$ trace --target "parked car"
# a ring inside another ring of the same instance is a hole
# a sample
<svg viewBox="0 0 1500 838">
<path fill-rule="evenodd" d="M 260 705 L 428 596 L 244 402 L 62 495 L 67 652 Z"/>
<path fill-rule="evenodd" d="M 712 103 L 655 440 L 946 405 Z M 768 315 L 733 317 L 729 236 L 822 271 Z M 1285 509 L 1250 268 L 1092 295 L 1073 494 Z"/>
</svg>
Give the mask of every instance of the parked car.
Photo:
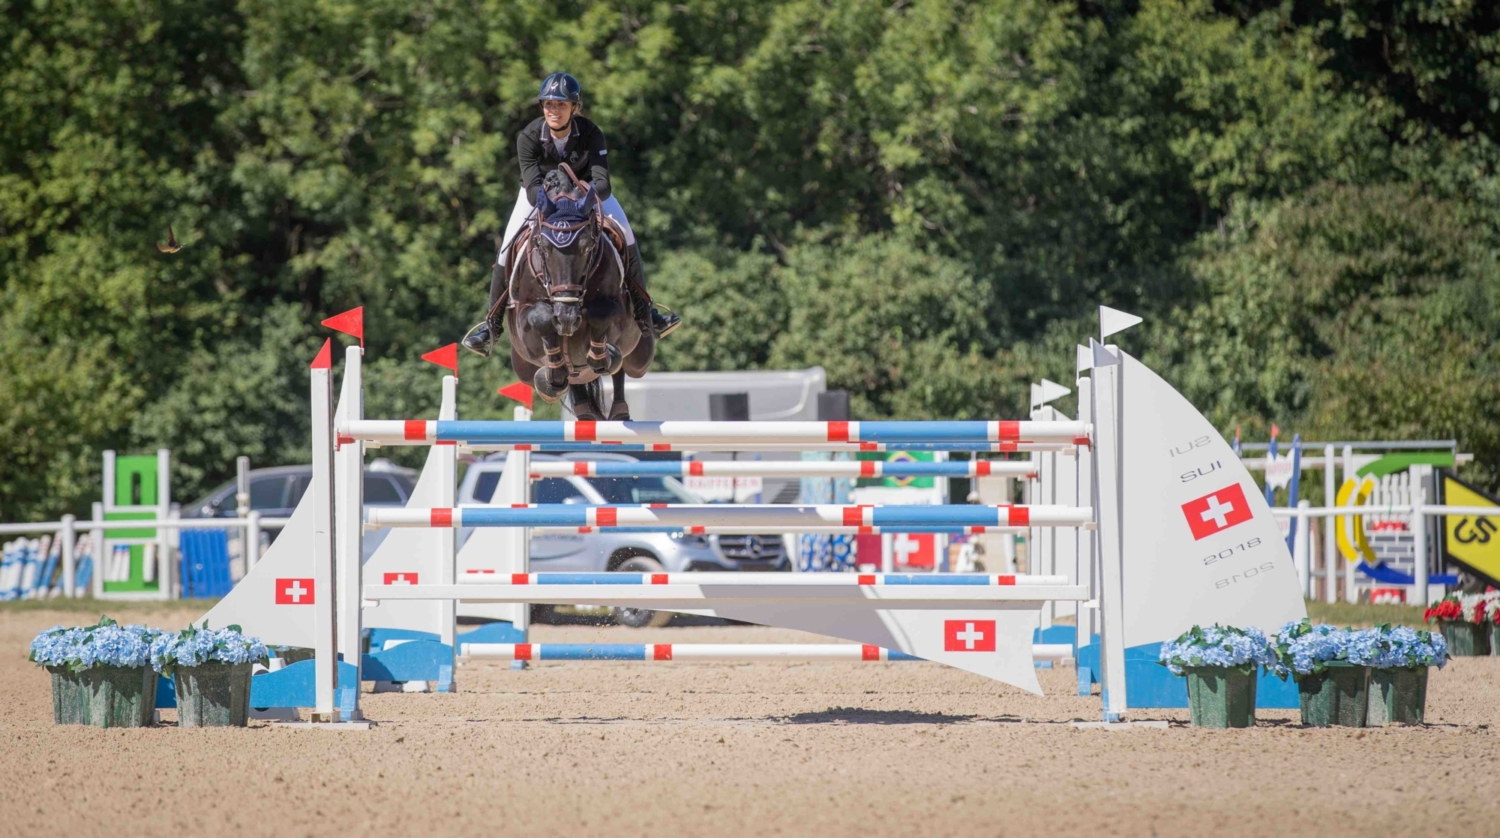
<svg viewBox="0 0 1500 838">
<path fill-rule="evenodd" d="M 756 535 L 701 535 L 654 533 L 535 534 L 531 540 L 531 563 L 533 572 L 596 572 L 785 571 L 791 566 L 781 537 Z M 539 479 L 531 482 L 531 502 L 557 504 L 704 503 L 673 477 L 569 477 Z M 504 453 L 470 464 L 458 488 L 458 504 L 486 504 L 491 500 L 504 466 Z M 630 626 L 665 625 L 671 615 L 636 609 L 616 609 L 616 620 Z M 578 453 L 560 456 L 532 454 L 532 461 L 589 460 L 636 461 L 627 455 L 611 453 Z M 470 536 L 470 528 L 463 528 L 457 534 L 460 546 Z"/>
<path fill-rule="evenodd" d="M 250 470 L 249 476 L 249 509 L 269 518 L 289 518 L 311 482 L 311 465 L 293 465 Z M 405 505 L 414 488 L 417 474 L 414 470 L 397 466 L 384 459 L 376 459 L 365 468 L 363 489 L 365 506 L 389 507 Z M 230 481 L 221 485 L 196 502 L 180 510 L 183 518 L 231 518 L 237 516 L 236 482 Z M 367 560 L 390 530 L 381 529 L 366 532 L 364 539 L 364 556 Z M 267 528 L 263 531 L 271 541 L 279 532 L 279 528 Z"/>
</svg>

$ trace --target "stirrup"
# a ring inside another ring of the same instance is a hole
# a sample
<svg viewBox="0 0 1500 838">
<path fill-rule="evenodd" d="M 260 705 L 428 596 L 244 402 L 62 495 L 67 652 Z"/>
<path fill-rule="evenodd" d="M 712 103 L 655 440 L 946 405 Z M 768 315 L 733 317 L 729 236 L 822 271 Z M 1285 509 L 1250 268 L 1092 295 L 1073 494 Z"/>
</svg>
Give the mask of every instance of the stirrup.
<svg viewBox="0 0 1500 838">
<path fill-rule="evenodd" d="M 492 355 L 497 331 L 487 318 L 475 325 L 466 334 L 459 343 L 466 349 L 484 358 L 488 358 Z M 489 332 L 488 340 L 479 349 L 474 345 L 477 341 L 470 341 L 481 328 L 488 328 Z"/>
<path fill-rule="evenodd" d="M 650 326 L 657 339 L 665 338 L 683 324 L 682 318 L 674 312 L 665 314 L 660 313 L 653 308 L 649 313 Z M 658 317 L 662 325 L 658 327 Z"/>
</svg>

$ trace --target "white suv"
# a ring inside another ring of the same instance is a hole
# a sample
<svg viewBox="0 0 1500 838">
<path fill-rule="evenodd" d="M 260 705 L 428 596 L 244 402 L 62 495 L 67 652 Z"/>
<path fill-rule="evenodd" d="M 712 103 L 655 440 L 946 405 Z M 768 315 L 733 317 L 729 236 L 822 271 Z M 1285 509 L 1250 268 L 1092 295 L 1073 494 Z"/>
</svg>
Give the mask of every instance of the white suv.
<svg viewBox="0 0 1500 838">
<path fill-rule="evenodd" d="M 647 532 L 535 535 L 531 539 L 531 571 L 536 572 L 593 572 L 786 571 L 791 566 L 781 537 L 754 535 L 696 535 Z M 593 477 L 573 476 L 532 480 L 531 503 L 580 504 L 704 503 L 673 477 Z M 458 488 L 458 504 L 488 504 L 498 484 L 506 455 L 502 453 L 469 465 Z M 633 462 L 636 458 L 614 453 L 580 453 L 565 455 L 531 454 L 533 462 L 575 460 Z M 671 615 L 633 609 L 617 609 L 616 618 L 629 626 L 664 625 Z M 461 547 L 471 531 L 466 528 L 458 532 L 458 543 Z"/>
</svg>

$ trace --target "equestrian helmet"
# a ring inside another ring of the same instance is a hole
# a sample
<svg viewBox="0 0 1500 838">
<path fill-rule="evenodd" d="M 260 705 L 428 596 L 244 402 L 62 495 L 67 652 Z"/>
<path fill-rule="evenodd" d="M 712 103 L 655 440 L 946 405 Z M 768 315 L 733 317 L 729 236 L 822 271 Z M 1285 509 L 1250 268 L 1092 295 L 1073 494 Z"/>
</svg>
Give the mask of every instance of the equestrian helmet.
<svg viewBox="0 0 1500 838">
<path fill-rule="evenodd" d="M 537 101 L 565 101 L 579 104 L 581 96 L 581 88 L 579 82 L 570 74 L 563 72 L 556 72 L 546 77 L 541 84 Z"/>
</svg>

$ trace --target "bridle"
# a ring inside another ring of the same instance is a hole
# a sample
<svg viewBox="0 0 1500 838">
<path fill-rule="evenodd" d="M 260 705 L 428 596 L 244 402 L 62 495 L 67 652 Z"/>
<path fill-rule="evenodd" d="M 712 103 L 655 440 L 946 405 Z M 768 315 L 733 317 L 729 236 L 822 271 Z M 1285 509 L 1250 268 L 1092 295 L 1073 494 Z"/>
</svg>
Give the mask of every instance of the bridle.
<svg viewBox="0 0 1500 838">
<path fill-rule="evenodd" d="M 533 228 L 527 247 L 526 264 L 546 295 L 547 303 L 574 304 L 582 302 L 587 282 L 599 269 L 603 261 L 605 232 L 602 202 L 596 199 L 590 216 L 576 223 L 564 225 L 554 225 L 543 219 L 540 212 L 536 213 L 531 222 Z M 544 264 L 537 242 L 543 229 L 563 234 L 576 234 L 591 225 L 599 232 L 593 252 L 577 283 L 556 285 L 549 285 Z M 561 163 L 560 167 L 578 188 L 583 190 L 584 186 L 566 163 Z"/>
</svg>

